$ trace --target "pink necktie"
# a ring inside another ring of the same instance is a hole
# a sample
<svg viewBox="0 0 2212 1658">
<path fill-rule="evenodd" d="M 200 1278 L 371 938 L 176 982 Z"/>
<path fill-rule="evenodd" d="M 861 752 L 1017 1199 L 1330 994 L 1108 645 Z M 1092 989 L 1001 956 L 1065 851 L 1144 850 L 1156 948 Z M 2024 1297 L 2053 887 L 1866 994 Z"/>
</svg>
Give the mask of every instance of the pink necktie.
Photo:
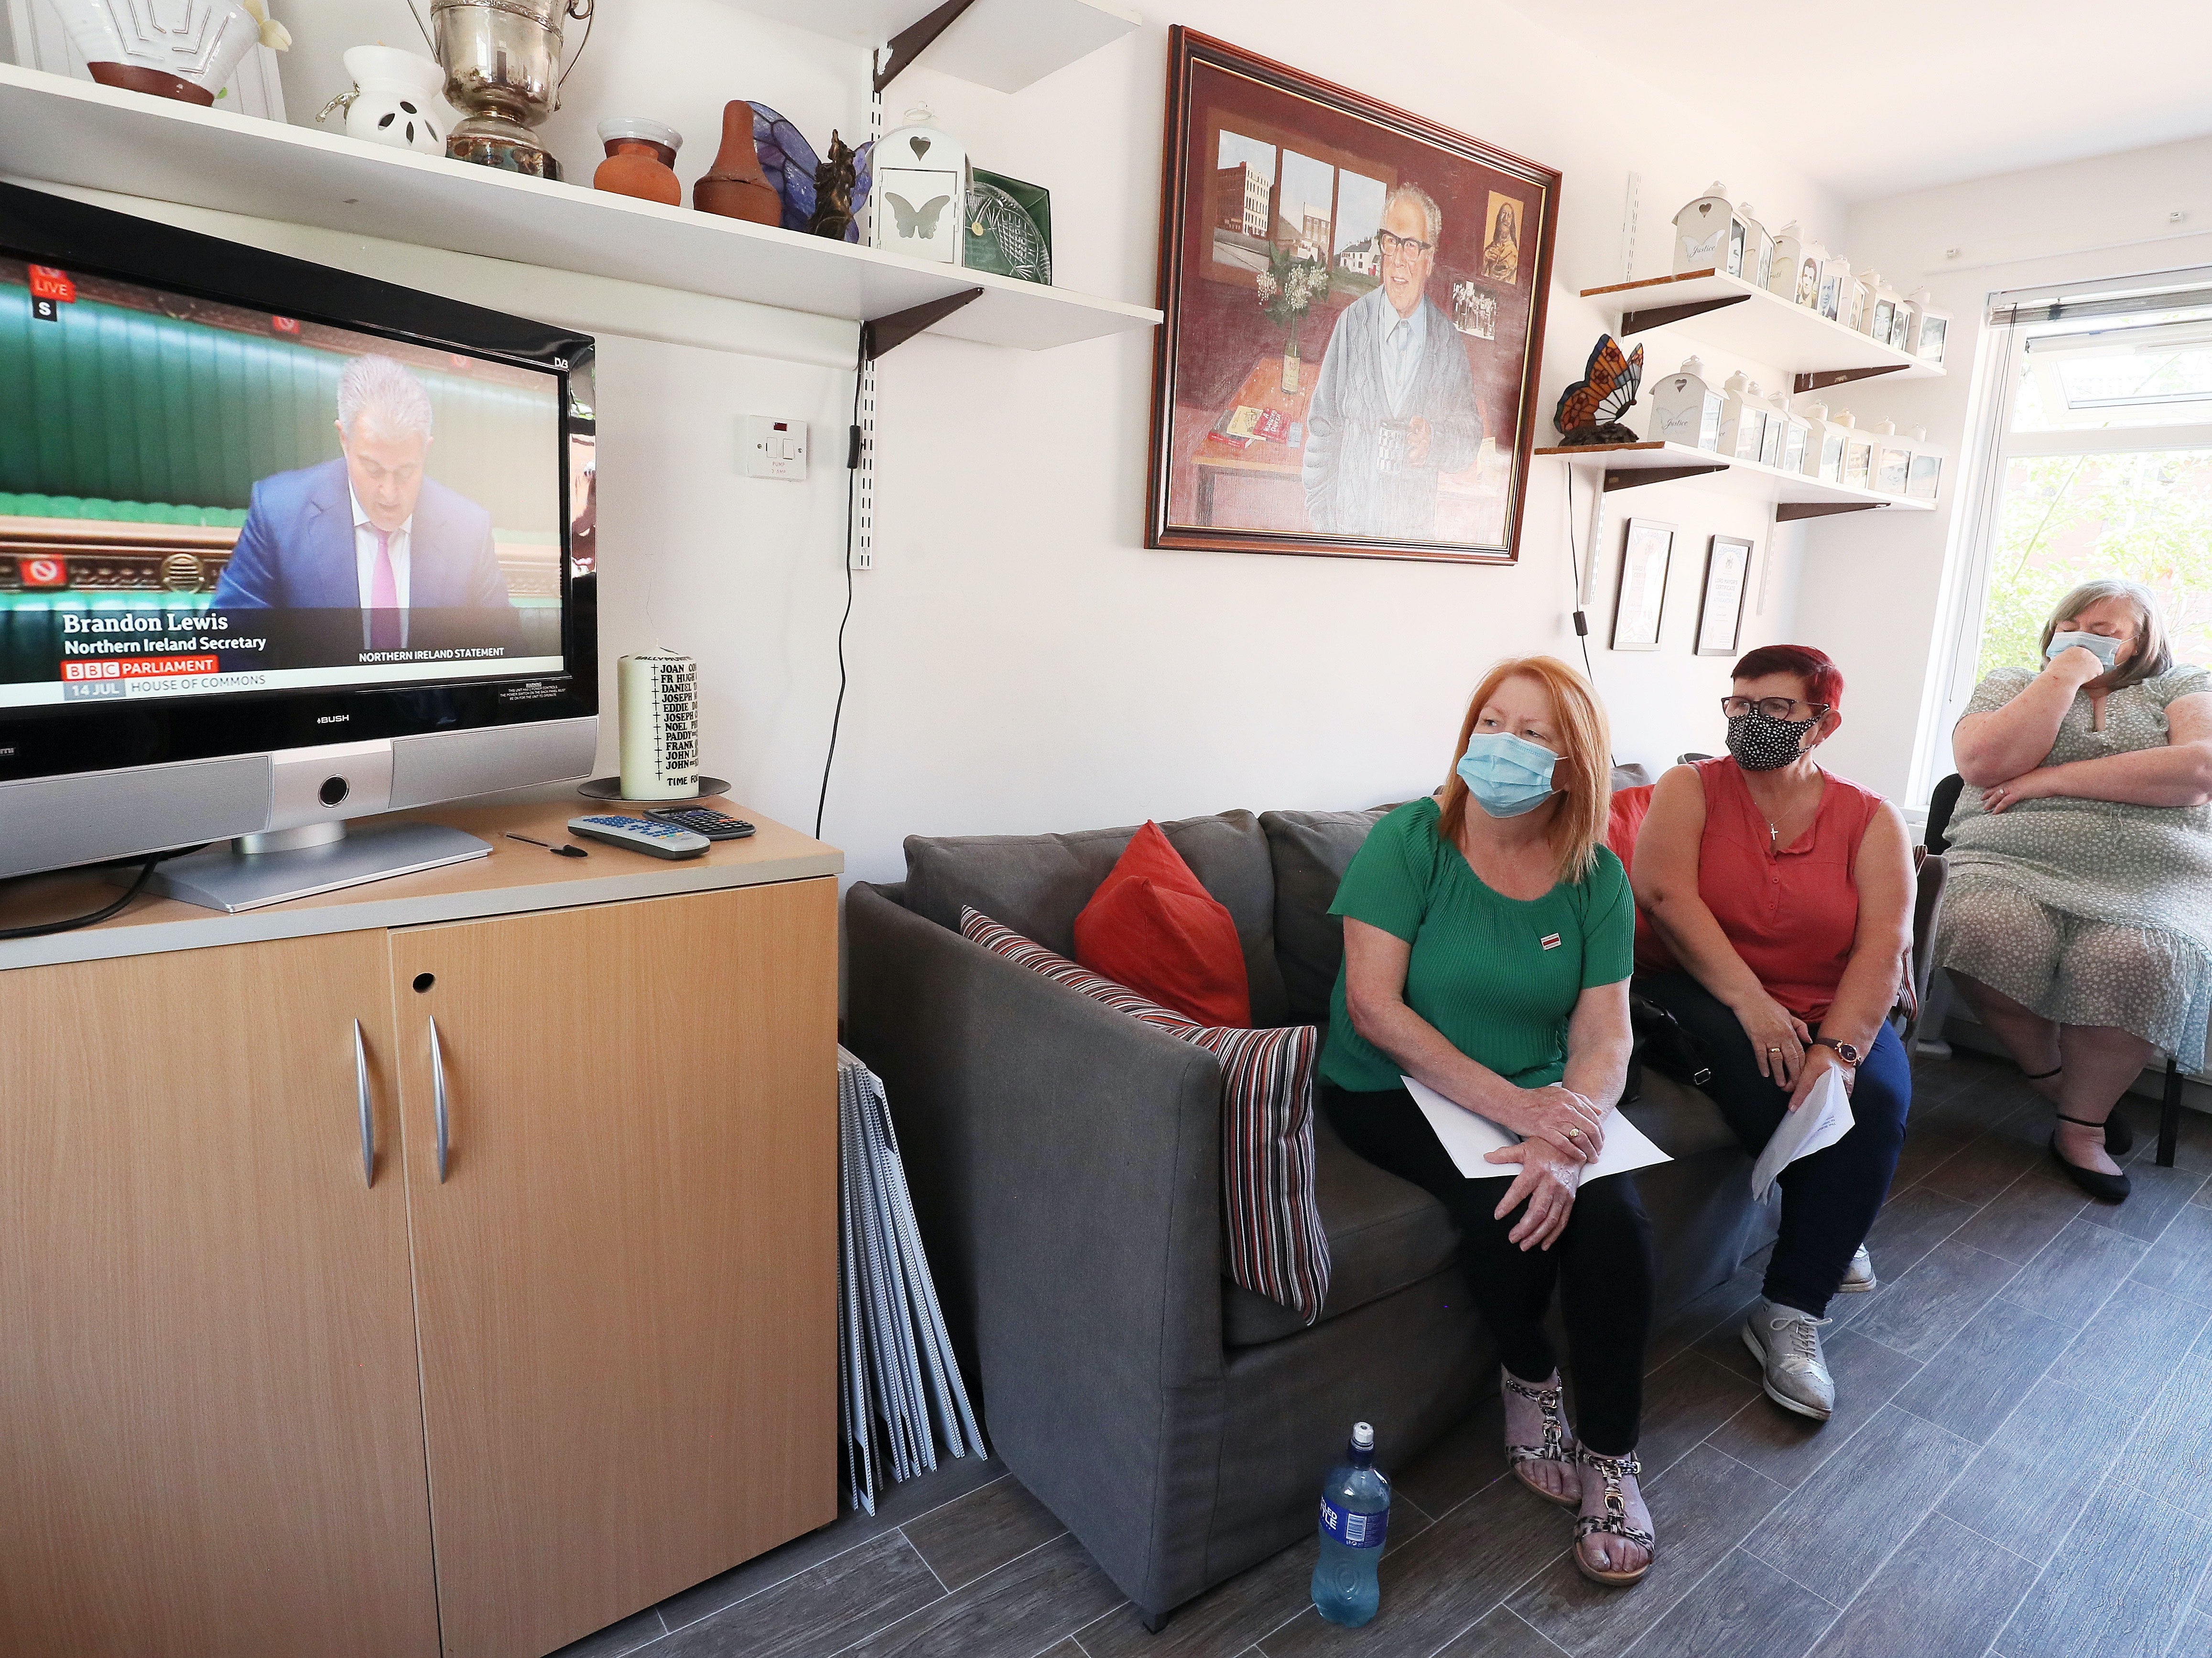
<svg viewBox="0 0 2212 1658">
<path fill-rule="evenodd" d="M 402 625 L 394 569 L 390 556 L 390 533 L 380 528 L 374 531 L 377 539 L 377 554 L 372 577 L 370 646 L 374 650 L 392 650 L 400 648 Z"/>
</svg>

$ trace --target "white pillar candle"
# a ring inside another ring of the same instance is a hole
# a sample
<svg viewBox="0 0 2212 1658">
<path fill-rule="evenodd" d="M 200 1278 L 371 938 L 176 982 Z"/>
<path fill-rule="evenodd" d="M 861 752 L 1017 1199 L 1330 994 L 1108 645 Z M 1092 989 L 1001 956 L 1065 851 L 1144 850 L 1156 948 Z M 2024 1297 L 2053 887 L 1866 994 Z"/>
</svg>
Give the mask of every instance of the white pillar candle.
<svg viewBox="0 0 2212 1658">
<path fill-rule="evenodd" d="M 695 659 L 677 654 L 656 652 L 621 657 L 617 674 L 621 789 L 623 799 L 635 801 L 684 799 L 696 796 L 698 788 L 697 669 Z"/>
</svg>

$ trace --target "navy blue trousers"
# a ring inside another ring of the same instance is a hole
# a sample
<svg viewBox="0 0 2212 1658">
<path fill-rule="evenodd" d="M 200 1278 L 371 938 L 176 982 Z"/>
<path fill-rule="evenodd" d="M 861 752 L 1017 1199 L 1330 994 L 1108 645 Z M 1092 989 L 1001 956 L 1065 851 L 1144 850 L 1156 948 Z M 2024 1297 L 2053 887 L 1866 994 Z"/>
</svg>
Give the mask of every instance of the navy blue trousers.
<svg viewBox="0 0 2212 1658">
<path fill-rule="evenodd" d="M 1887 1194 L 1903 1143 L 1911 1092 L 1911 1064 L 1895 1032 L 1885 1023 L 1859 1066 L 1850 1102 L 1856 1125 L 1835 1145 L 1790 1164 L 1778 1179 L 1783 1195 L 1779 1236 L 1765 1274 L 1764 1293 L 1768 1299 L 1822 1317 L 1856 1250 L 1864 1240 Z M 1705 1088 L 1745 1149 L 1755 1157 L 1786 1115 L 1789 1092 L 1761 1076 L 1751 1041 L 1732 1011 L 1686 973 L 1638 973 L 1634 988 L 1668 1010 L 1705 1047 L 1714 1074 Z"/>
</svg>

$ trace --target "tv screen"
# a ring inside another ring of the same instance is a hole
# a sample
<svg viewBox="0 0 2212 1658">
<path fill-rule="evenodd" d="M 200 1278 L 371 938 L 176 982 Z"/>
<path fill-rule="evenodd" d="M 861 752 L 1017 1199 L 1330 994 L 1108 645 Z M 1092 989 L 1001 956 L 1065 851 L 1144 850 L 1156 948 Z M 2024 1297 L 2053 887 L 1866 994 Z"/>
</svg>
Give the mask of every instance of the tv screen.
<svg viewBox="0 0 2212 1658">
<path fill-rule="evenodd" d="M 240 698 L 563 675 L 563 520 L 571 514 L 563 451 L 572 440 L 562 375 L 532 365 L 40 262 L 0 253 L 0 715 L 38 707 L 95 708 L 187 698 Z"/>
</svg>

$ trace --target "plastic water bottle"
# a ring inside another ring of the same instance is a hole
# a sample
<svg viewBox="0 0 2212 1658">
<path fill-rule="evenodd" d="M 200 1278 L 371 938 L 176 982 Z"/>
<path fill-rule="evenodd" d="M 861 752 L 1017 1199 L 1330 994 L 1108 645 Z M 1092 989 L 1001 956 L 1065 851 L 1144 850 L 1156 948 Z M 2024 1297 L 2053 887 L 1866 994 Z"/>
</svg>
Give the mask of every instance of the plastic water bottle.
<svg viewBox="0 0 2212 1658">
<path fill-rule="evenodd" d="M 1387 1531 L 1391 1492 L 1389 1479 L 1374 1467 L 1375 1432 L 1370 1424 L 1356 1423 L 1345 1461 L 1329 1472 L 1322 1494 L 1319 1526 L 1319 1557 L 1310 1587 L 1314 1605 L 1325 1619 L 1349 1627 L 1362 1627 L 1374 1618 L 1380 1606 L 1377 1567 Z"/>
</svg>

